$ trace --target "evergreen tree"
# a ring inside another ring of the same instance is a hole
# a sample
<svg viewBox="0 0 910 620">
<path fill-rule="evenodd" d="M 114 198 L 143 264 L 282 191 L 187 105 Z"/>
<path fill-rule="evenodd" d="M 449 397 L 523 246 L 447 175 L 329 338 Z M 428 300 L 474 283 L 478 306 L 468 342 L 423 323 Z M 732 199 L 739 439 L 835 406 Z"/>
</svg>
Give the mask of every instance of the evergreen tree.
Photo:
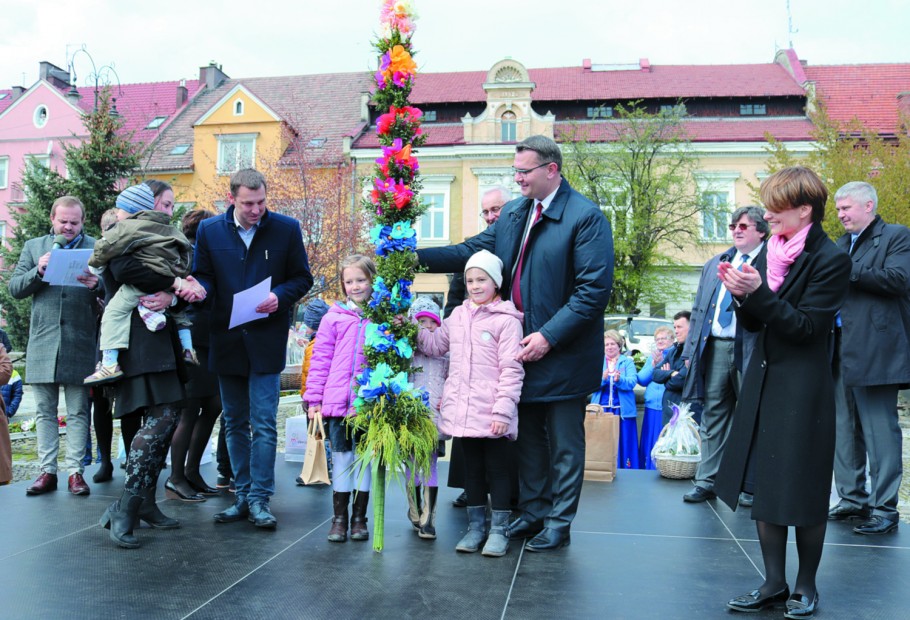
<svg viewBox="0 0 910 620">
<path fill-rule="evenodd" d="M 15 223 L 14 235 L 9 241 L 9 247 L 0 248 L 4 268 L 0 278 L 0 302 L 10 338 L 17 349 L 24 350 L 27 343 L 30 321 L 31 299 L 15 300 L 9 292 L 9 280 L 18 262 L 23 246 L 27 240 L 48 234 L 51 230 L 50 209 L 54 200 L 65 195 L 77 196 L 85 206 L 85 234 L 98 237 L 100 216 L 106 210 L 113 207 L 123 179 L 130 177 L 139 167 L 141 148 L 131 141 L 132 135 L 122 131 L 124 120 L 118 116 L 112 116 L 111 94 L 108 88 L 98 93 L 97 108 L 84 116 L 83 123 L 88 136 L 76 144 L 64 144 L 63 148 L 67 174 L 66 178 L 36 162 L 28 162 L 21 183 L 26 199 L 26 206 L 12 215 Z"/>
</svg>

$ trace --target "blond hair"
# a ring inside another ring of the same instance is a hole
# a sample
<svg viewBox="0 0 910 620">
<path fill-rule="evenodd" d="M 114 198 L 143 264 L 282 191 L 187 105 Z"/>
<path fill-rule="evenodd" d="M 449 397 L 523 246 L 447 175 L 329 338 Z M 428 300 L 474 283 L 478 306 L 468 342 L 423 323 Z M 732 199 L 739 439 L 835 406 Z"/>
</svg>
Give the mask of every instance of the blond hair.
<svg viewBox="0 0 910 620">
<path fill-rule="evenodd" d="M 625 340 L 621 334 L 616 330 L 610 329 L 612 330 L 607 330 L 604 334 L 604 340 L 608 339 L 612 340 L 618 344 L 621 351 L 625 345 Z"/>
<path fill-rule="evenodd" d="M 355 254 L 349 256 L 342 260 L 339 269 L 339 274 L 341 293 L 343 297 L 347 297 L 344 285 L 344 271 L 348 268 L 354 268 L 359 269 L 373 282 L 377 275 L 377 269 L 374 261 L 370 257 L 359 254 Z"/>
</svg>

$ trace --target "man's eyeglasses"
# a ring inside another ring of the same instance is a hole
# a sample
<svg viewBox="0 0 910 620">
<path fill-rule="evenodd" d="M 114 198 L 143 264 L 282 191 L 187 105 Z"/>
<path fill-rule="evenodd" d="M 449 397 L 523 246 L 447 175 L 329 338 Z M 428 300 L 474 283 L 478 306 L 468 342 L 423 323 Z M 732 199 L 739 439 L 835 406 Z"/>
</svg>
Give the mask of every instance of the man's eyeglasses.
<svg viewBox="0 0 910 620">
<path fill-rule="evenodd" d="M 488 210 L 482 210 L 481 213 L 484 216 L 494 215 L 500 213 L 502 206 L 496 206 L 498 207 L 493 207 Z"/>
<path fill-rule="evenodd" d="M 745 231 L 749 228 L 755 227 L 755 224 L 736 223 L 738 224 L 729 224 L 727 228 L 731 231 L 734 231 L 738 229 L 740 231 Z"/>
<path fill-rule="evenodd" d="M 524 176 L 536 169 L 544 167 L 548 165 L 553 162 L 547 162 L 531 168 L 523 169 L 512 167 L 513 174 L 520 175 Z"/>
</svg>

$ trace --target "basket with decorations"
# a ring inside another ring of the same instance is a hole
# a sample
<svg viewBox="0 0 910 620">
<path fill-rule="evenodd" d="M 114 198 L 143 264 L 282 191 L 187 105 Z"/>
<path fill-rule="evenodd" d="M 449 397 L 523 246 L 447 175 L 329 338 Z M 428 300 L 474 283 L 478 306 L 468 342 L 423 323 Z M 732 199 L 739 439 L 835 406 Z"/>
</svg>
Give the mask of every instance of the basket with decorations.
<svg viewBox="0 0 910 620">
<path fill-rule="evenodd" d="M 672 418 L 662 430 L 652 450 L 651 455 L 661 476 L 672 479 L 690 479 L 694 477 L 698 466 L 701 460 L 701 442 L 698 425 L 694 420 L 689 404 L 672 405 L 673 413 Z"/>
</svg>

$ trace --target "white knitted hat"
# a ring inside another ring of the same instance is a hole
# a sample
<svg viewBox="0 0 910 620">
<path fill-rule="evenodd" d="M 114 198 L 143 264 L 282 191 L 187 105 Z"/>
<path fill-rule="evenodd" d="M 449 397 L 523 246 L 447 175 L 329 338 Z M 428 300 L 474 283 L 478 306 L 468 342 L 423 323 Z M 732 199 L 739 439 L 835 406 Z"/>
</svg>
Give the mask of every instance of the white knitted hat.
<svg viewBox="0 0 910 620">
<path fill-rule="evenodd" d="M 470 257 L 465 266 L 465 273 L 472 268 L 478 268 L 486 272 L 492 278 L 495 283 L 497 288 L 501 288 L 503 264 L 499 257 L 486 250 L 481 250 Z"/>
</svg>

